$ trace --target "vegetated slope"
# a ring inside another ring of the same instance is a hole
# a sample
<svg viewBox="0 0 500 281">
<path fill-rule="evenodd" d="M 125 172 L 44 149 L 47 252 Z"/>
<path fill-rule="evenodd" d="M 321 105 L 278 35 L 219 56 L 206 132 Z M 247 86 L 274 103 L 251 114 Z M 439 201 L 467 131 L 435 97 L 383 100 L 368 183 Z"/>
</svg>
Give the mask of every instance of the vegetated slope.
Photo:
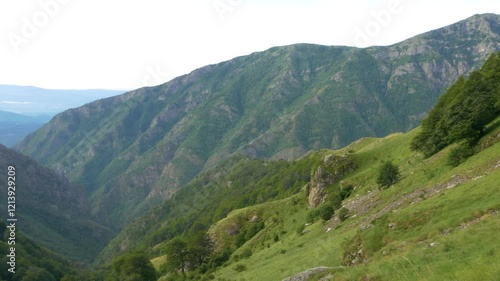
<svg viewBox="0 0 500 281">
<path fill-rule="evenodd" d="M 311 268 L 328 267 L 323 276 L 331 272 L 337 280 L 358 280 L 364 278 L 387 280 L 453 280 L 463 276 L 467 280 L 494 280 L 500 272 L 497 262 L 499 250 L 498 225 L 500 221 L 498 197 L 500 174 L 500 132 L 498 119 L 487 129 L 491 131 L 477 144 L 480 151 L 458 167 L 449 167 L 447 159 L 453 147 L 446 148 L 430 159 L 410 150 L 410 143 L 418 135 L 420 128 L 405 135 L 395 135 L 382 139 L 363 139 L 341 150 L 312 152 L 292 165 L 299 167 L 310 167 L 312 174 L 309 180 L 312 184 L 321 167 L 333 174 L 331 159 L 352 159 L 357 167 L 323 189 L 324 203 L 314 208 L 310 207 L 311 189 L 320 186 L 305 187 L 291 197 L 254 205 L 230 212 L 225 218 L 213 224 L 208 234 L 213 240 L 213 251 L 205 266 L 197 266 L 186 274 L 196 279 L 213 276 L 222 280 L 280 280 Z M 160 272 L 177 280 L 177 269 L 168 268 L 167 244 L 176 234 L 189 243 L 195 233 L 206 229 L 206 218 L 217 214 L 217 208 L 206 208 L 207 204 L 237 206 L 237 202 L 246 200 L 253 187 L 232 186 L 225 176 L 213 177 L 214 174 L 224 175 L 223 169 L 200 175 L 198 192 L 191 196 L 192 202 L 177 196 L 190 189 L 183 189 L 170 201 L 140 217 L 111 243 L 103 253 L 111 254 L 113 249 L 128 251 L 140 249 L 146 250 Z M 401 172 L 401 180 L 389 188 L 380 190 L 377 181 L 379 169 L 387 160 L 395 163 Z M 283 165 L 280 173 L 273 174 L 272 169 L 261 177 L 264 172 L 245 165 L 247 174 L 253 174 L 256 182 L 264 182 L 270 178 L 288 177 L 290 166 Z M 331 219 L 323 220 L 321 212 L 325 206 L 336 204 L 336 194 L 350 186 L 355 187 L 336 210 Z M 278 184 L 269 184 L 265 190 L 269 194 L 278 193 L 282 186 Z M 342 222 L 339 217 L 342 207 L 348 211 Z M 275 166 L 277 162 L 268 162 L 266 166 Z"/>
<path fill-rule="evenodd" d="M 237 156 L 231 158 L 195 178 L 192 182 L 177 192 L 172 198 L 153 208 L 145 214 L 132 221 L 101 253 L 95 263 L 102 264 L 118 254 L 135 250 L 144 250 L 151 254 L 155 252 L 152 248 L 160 243 L 181 235 L 194 236 L 201 232 L 205 233 L 212 224 L 225 217 L 232 210 L 288 197 L 298 192 L 310 179 L 310 169 L 319 160 L 313 155 L 303 157 L 300 162 L 274 161 L 266 161 Z"/>
<path fill-rule="evenodd" d="M 10 237 L 10 228 L 8 228 L 4 221 L 0 221 L 0 280 L 40 280 L 51 281 L 59 280 L 65 275 L 74 273 L 76 270 L 70 263 L 55 255 L 46 249 L 41 247 L 27 237 L 18 229 L 15 230 L 15 240 L 8 240 Z M 10 260 L 14 253 L 16 261 L 9 265 Z M 11 248 L 16 248 L 12 255 Z M 9 269 L 14 270 L 14 273 L 7 270 Z M 15 241 L 15 245 L 11 242 Z"/>
<path fill-rule="evenodd" d="M 114 234 L 110 229 L 100 224 L 91 216 L 88 201 L 81 186 L 70 184 L 62 174 L 41 166 L 32 159 L 19 153 L 0 145 L 0 181 L 7 185 L 7 175 L 8 167 L 11 166 L 15 168 L 16 202 L 17 229 L 21 231 L 36 242 L 61 255 L 78 261 L 91 262 L 107 243 Z M 2 214 L 7 214 L 7 188 L 0 195 L 0 210 Z"/>
<path fill-rule="evenodd" d="M 406 131 L 416 126 L 444 90 L 460 75 L 465 75 L 485 61 L 489 54 L 500 49 L 499 15 L 488 14 L 475 16 L 453 25 L 424 34 L 392 46 L 361 49 L 344 47 L 332 47 L 301 44 L 275 48 L 202 68 L 157 87 L 139 89 L 120 96 L 99 101 L 58 115 L 47 125 L 25 139 L 17 148 L 50 167 L 66 171 L 69 178 L 84 186 L 91 199 L 93 213 L 103 218 L 110 224 L 122 226 L 160 200 L 168 197 L 206 168 L 211 167 L 236 151 L 252 157 L 292 159 L 311 149 L 338 148 L 364 136 L 383 136 L 396 131 Z"/>
<path fill-rule="evenodd" d="M 485 137 L 479 145 L 483 150 L 455 168 L 447 165 L 447 158 L 453 147 L 447 148 L 428 159 L 410 150 L 409 145 L 420 129 L 404 135 L 398 135 L 375 141 L 367 141 L 351 156 L 360 167 L 338 184 L 356 186 L 352 195 L 341 203 L 348 215 L 341 221 L 339 215 L 341 209 L 337 209 L 330 220 L 317 219 L 311 225 L 306 219 L 318 209 L 308 209 L 306 191 L 284 200 L 255 206 L 235 211 L 213 226 L 210 232 L 214 234 L 234 251 L 222 267 L 204 274 L 195 271 L 187 274 L 203 278 L 213 276 L 217 280 L 279 280 L 295 276 L 295 280 L 313 280 L 330 275 L 336 280 L 496 280 L 500 271 L 497 261 L 500 249 L 499 226 L 500 221 L 498 196 L 500 176 L 500 132 L 497 119 L 495 131 Z M 380 190 L 376 182 L 379 168 L 386 161 L 393 161 L 401 170 L 401 180 L 387 189 Z M 257 213 L 266 227 L 239 247 L 235 247 L 238 235 L 226 235 L 238 224 L 242 229 L 251 228 L 251 219 Z M 305 279 L 298 279 L 298 274 L 307 270 L 322 267 L 328 267 Z M 329 153 L 342 154 L 353 148 L 323 153 L 326 157 Z"/>
<path fill-rule="evenodd" d="M 500 111 L 496 109 L 490 114 L 479 114 L 482 110 L 472 107 L 473 116 L 490 118 L 473 128 L 483 132 L 471 145 L 471 154 L 456 166 L 447 164 L 462 140 L 457 138 L 430 157 L 411 149 L 411 143 L 429 128 L 419 128 L 408 133 L 392 135 L 382 139 L 362 139 L 343 149 L 335 151 L 325 150 L 311 152 L 292 163 L 269 161 L 260 166 L 258 160 L 239 160 L 203 173 L 189 186 L 181 190 L 173 198 L 139 218 L 115 239 L 105 251 L 141 249 L 146 250 L 161 273 L 165 275 L 162 280 L 177 280 L 180 268 L 186 270 L 189 279 L 250 280 L 279 280 L 308 269 L 315 268 L 300 275 L 312 275 L 306 279 L 293 278 L 288 280 L 316 280 L 322 275 L 333 274 L 336 280 L 454 280 L 462 278 L 466 280 L 495 280 L 500 272 L 498 263 L 499 239 L 500 204 L 498 200 L 500 173 Z M 477 101 L 492 96 L 499 100 L 500 70 L 500 55 L 492 55 L 481 69 L 471 74 L 470 78 L 460 80 L 449 89 L 462 85 L 462 91 L 472 93 Z M 443 95 L 429 117 L 435 114 L 446 116 L 449 109 L 455 107 L 465 109 L 470 102 L 463 92 L 452 90 Z M 396 179 L 387 184 L 378 180 L 387 162 L 397 167 Z M 195 238 L 201 231 L 204 235 L 208 223 L 222 217 L 226 212 L 227 216 L 213 224 L 207 234 L 211 244 Z M 476 85 L 477 74 L 485 78 L 487 92 L 466 85 Z M 458 123 L 471 120 L 468 113 L 455 118 Z M 176 252 L 189 253 L 183 256 L 172 257 Z M 228 209 L 221 213 L 216 207 L 224 206 Z M 178 251 L 172 252 L 174 240 Z M 238 205 L 248 207 L 235 210 Z"/>
</svg>

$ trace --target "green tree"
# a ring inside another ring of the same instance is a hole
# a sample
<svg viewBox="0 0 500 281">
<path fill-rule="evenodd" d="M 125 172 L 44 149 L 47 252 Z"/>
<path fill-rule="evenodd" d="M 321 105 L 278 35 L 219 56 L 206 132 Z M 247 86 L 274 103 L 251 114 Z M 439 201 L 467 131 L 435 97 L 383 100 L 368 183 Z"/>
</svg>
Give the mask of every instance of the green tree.
<svg viewBox="0 0 500 281">
<path fill-rule="evenodd" d="M 214 246 L 209 236 L 204 232 L 200 231 L 195 234 L 189 239 L 188 244 L 189 245 L 188 256 L 187 258 L 191 267 L 195 268 L 208 261 L 213 251 Z"/>
<path fill-rule="evenodd" d="M 155 269 L 149 260 L 144 253 L 134 252 L 114 258 L 111 267 L 111 269 L 108 273 L 105 280 L 108 281 L 154 281 L 158 279 L 157 273 Z"/>
<path fill-rule="evenodd" d="M 391 162 L 387 161 L 380 167 L 379 174 L 377 180 L 377 184 L 382 188 L 386 188 L 394 184 L 399 180 L 400 176 L 399 168 Z"/>
<path fill-rule="evenodd" d="M 184 275 L 189 256 L 188 246 L 186 242 L 180 238 L 176 237 L 167 243 L 166 249 L 167 261 L 167 265 L 170 270 L 176 270 L 180 269 Z"/>
<path fill-rule="evenodd" d="M 446 92 L 438 101 L 436 105 L 429 113 L 428 117 L 422 121 L 422 130 L 414 139 L 411 144 L 412 149 L 423 153 L 425 157 L 431 156 L 450 144 L 458 142 L 466 142 L 472 147 L 485 133 L 485 126 L 494 120 L 500 113 L 500 54 L 490 56 L 480 70 L 472 72 L 468 78 L 460 77 L 454 85 L 449 88 Z"/>
</svg>

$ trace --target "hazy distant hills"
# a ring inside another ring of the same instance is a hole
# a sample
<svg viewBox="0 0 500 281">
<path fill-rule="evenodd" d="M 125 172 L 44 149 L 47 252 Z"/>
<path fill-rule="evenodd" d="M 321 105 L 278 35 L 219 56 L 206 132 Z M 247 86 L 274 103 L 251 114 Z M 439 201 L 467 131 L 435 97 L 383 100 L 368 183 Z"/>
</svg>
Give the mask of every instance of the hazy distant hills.
<svg viewBox="0 0 500 281">
<path fill-rule="evenodd" d="M 27 86 L 0 85 L 0 110 L 18 113 L 26 115 L 40 115 L 45 114 L 50 115 L 54 115 L 70 108 L 74 108 L 99 99 L 119 95 L 125 91 L 103 90 L 60 90 L 44 89 L 35 87 Z"/>
<path fill-rule="evenodd" d="M 70 108 L 74 108 L 99 99 L 117 95 L 124 91 L 97 90 L 51 90 L 25 86 L 0 85 L 0 143 L 8 147 L 14 146 L 26 136 L 38 129 L 44 124 L 48 122 L 54 115 Z"/>
<path fill-rule="evenodd" d="M 19 114 L 11 112 L 4 111 L 0 111 L 0 143 L 8 147 L 12 147 L 24 138 L 24 137 L 40 128 L 53 117 L 49 115 L 43 115 L 31 116 Z"/>
<path fill-rule="evenodd" d="M 122 225 L 155 203 L 169 196 L 203 170 L 235 153 L 262 158 L 295 158 L 312 149 L 339 148 L 359 138 L 369 136 L 384 136 L 393 132 L 406 131 L 417 126 L 442 93 L 461 75 L 465 75 L 482 64 L 490 54 L 500 50 L 500 16 L 491 14 L 475 16 L 444 28 L 429 32 L 394 45 L 385 47 L 358 48 L 301 44 L 274 48 L 199 69 L 159 86 L 139 89 L 122 95 L 101 100 L 59 114 L 46 125 L 23 141 L 17 149 L 48 166 L 65 172 L 71 180 L 83 185 L 91 200 L 91 210 L 115 226 Z"/>
</svg>

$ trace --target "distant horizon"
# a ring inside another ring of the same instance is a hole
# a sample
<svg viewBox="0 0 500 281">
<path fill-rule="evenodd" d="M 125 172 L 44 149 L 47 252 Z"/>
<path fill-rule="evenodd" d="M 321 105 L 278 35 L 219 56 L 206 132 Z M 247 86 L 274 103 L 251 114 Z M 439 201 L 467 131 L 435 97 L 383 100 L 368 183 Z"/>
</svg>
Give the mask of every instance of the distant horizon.
<svg viewBox="0 0 500 281">
<path fill-rule="evenodd" d="M 134 90 L 135 89 L 110 89 L 90 88 L 80 88 L 82 89 L 76 88 L 63 88 L 59 89 L 55 88 L 46 88 L 34 85 L 22 85 L 8 84 L 4 84 L 0 83 L 0 87 L 4 86 L 11 87 L 19 87 L 34 88 L 42 90 L 59 91 L 105 91 L 122 92 L 126 92 Z"/>
<path fill-rule="evenodd" d="M 371 46 L 388 46 L 408 39 L 420 34 L 447 26 L 479 14 L 500 14 L 500 6 L 493 0 L 472 1 L 468 0 L 454 2 L 452 10 L 448 1 L 377 0 L 343 1 L 316 0 L 312 1 L 282 1 L 208 0 L 200 2 L 147 0 L 146 2 L 109 0 L 105 2 L 64 0 L 29 0 L 0 3 L 0 33 L 4 35 L 0 43 L 2 67 L 0 71 L 0 84 L 37 87 L 42 89 L 65 90 L 99 89 L 125 91 L 161 84 L 205 66 L 219 63 L 274 47 L 301 44 L 312 44 L 326 46 L 341 46 L 363 48 Z"/>
<path fill-rule="evenodd" d="M 126 91 L 118 91 L 102 89 L 49 89 L 32 86 L 14 85 L 6 85 L 0 84 L 0 111 L 19 114 L 29 116 L 48 115 L 53 116 L 67 109 L 78 107 L 95 100 L 123 94 Z"/>
</svg>

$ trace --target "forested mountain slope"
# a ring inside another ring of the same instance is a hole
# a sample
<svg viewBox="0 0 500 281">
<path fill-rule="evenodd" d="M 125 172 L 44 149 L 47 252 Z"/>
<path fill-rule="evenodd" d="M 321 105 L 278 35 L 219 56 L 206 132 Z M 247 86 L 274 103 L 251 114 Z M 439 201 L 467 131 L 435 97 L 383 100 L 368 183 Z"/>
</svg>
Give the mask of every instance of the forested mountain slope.
<svg viewBox="0 0 500 281">
<path fill-rule="evenodd" d="M 31 158 L 0 145 L 0 181 L 6 185 L 11 180 L 15 185 L 17 228 L 39 244 L 64 257 L 82 262 L 90 263 L 114 235 L 114 231 L 102 225 L 91 215 L 89 204 L 82 187 L 71 183 L 61 174 L 40 165 Z M 0 194 L 0 213 L 7 215 L 7 201 L 8 192 L 6 187 Z M 7 180 L 9 168 L 14 170 L 14 177 Z"/>
</svg>

